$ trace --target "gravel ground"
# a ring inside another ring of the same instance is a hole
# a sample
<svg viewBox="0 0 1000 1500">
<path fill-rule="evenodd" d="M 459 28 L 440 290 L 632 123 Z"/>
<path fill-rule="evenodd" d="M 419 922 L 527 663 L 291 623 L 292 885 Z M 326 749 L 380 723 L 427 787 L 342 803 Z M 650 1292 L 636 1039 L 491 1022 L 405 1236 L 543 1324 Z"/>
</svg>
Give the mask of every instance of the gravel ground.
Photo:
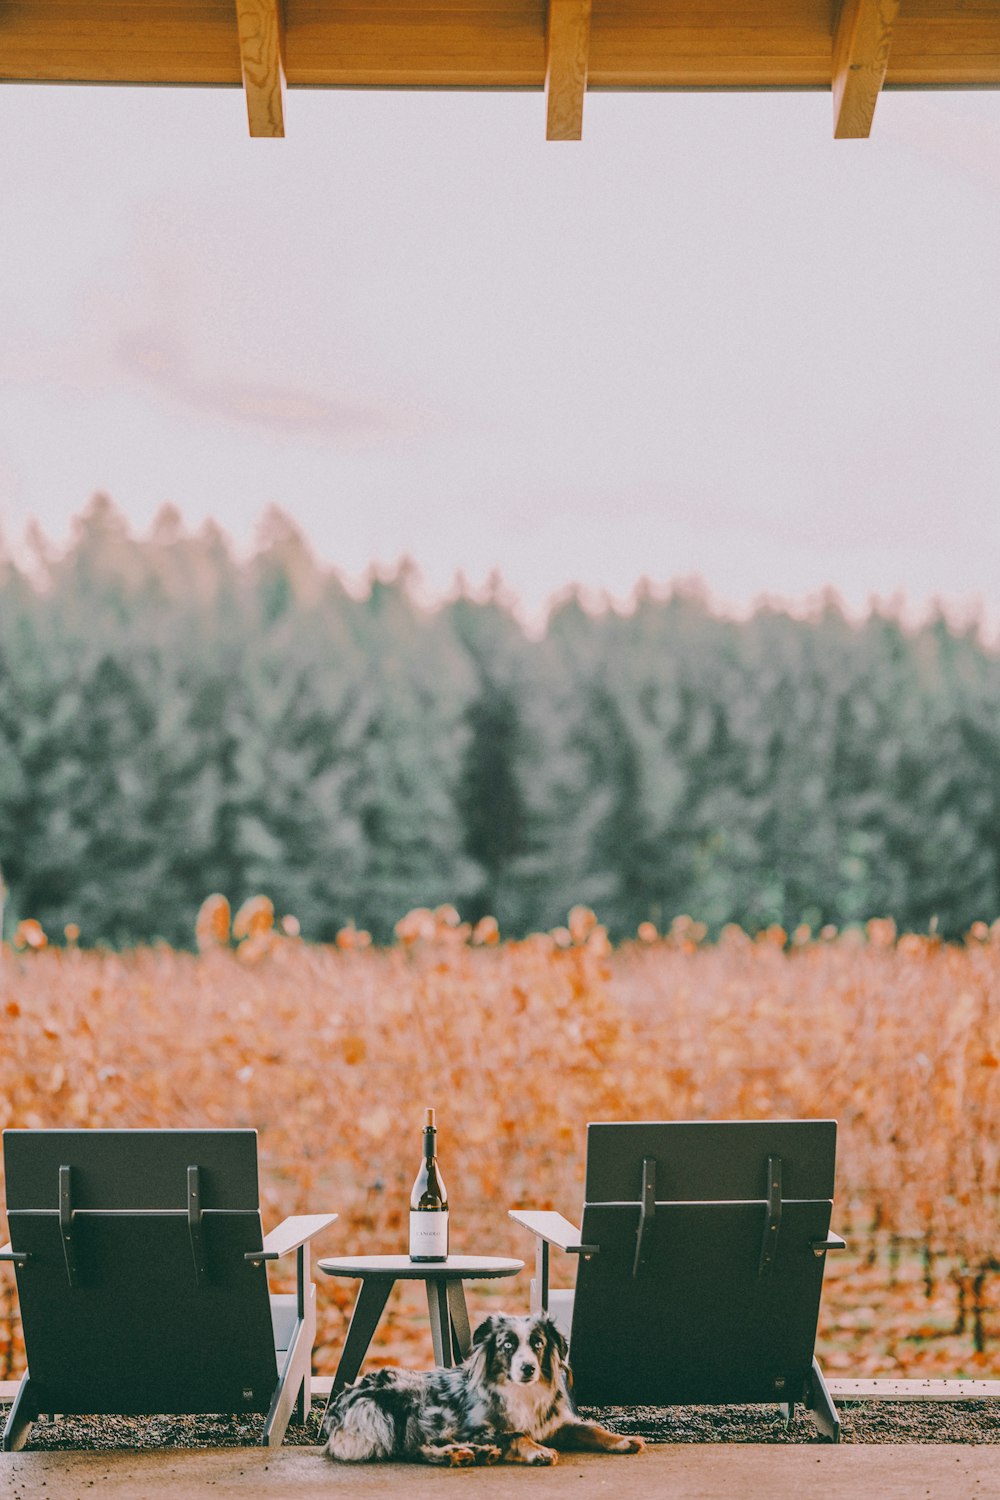
<svg viewBox="0 0 1000 1500">
<path fill-rule="evenodd" d="M 788 1430 L 778 1408 L 762 1405 L 715 1407 L 652 1407 L 606 1408 L 593 1412 L 617 1432 L 638 1433 L 652 1442 L 802 1443 L 826 1441 L 818 1436 L 810 1415 L 799 1408 Z M 837 1405 L 842 1425 L 842 1443 L 1000 1443 L 1000 1401 L 970 1400 L 958 1402 L 933 1402 L 859 1401 Z"/>
<path fill-rule="evenodd" d="M 27 1446 L 34 1450 L 125 1448 L 131 1449 L 245 1446 L 256 1444 L 261 1428 L 261 1419 L 223 1416 L 67 1417 L 56 1422 L 36 1421 Z M 598 1418 L 617 1431 L 640 1434 L 652 1442 L 691 1443 L 799 1443 L 819 1441 L 809 1415 L 798 1411 L 788 1431 L 776 1408 L 765 1406 L 677 1407 L 584 1408 L 584 1414 Z M 842 1440 L 851 1443 L 1000 1443 L 1000 1402 L 971 1400 L 960 1402 L 858 1402 L 841 1405 Z M 306 1426 L 290 1424 L 284 1441 L 290 1446 L 318 1445 L 323 1401 L 315 1401 Z M 7 1411 L 0 1405 L 0 1421 Z"/>
</svg>

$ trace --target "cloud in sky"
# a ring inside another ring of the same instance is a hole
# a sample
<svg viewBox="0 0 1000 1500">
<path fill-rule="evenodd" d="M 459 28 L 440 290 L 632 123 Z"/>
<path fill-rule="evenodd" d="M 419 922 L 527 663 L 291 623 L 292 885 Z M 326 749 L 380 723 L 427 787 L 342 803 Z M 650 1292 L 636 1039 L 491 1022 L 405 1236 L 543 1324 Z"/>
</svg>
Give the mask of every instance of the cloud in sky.
<svg viewBox="0 0 1000 1500">
<path fill-rule="evenodd" d="M 138 332 L 122 332 L 115 344 L 116 361 L 126 376 L 137 379 L 172 401 L 197 413 L 200 419 L 240 424 L 281 437 L 306 437 L 325 442 L 389 440 L 413 430 L 413 417 L 407 422 L 401 412 L 372 404 L 366 405 L 348 395 L 332 395 L 233 377 L 213 377 L 196 369 L 189 350 L 183 347 L 174 332 L 167 328 L 148 327 Z"/>
</svg>

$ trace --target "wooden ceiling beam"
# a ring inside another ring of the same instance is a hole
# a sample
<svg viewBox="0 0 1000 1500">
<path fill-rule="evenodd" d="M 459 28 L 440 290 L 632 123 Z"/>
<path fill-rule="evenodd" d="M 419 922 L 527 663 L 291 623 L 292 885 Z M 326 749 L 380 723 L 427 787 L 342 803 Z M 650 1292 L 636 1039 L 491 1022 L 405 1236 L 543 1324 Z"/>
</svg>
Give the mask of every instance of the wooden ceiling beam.
<svg viewBox="0 0 1000 1500">
<path fill-rule="evenodd" d="M 251 137 L 283 137 L 285 76 L 283 0 L 236 0 L 236 6 L 242 74 Z"/>
<path fill-rule="evenodd" d="M 875 107 L 886 73 L 894 24 L 900 0 L 842 0 L 833 46 L 833 77 L 834 135 L 836 139 L 867 138 L 870 134 Z"/>
<path fill-rule="evenodd" d="M 547 124 L 546 135 L 548 140 L 580 140 L 582 136 L 582 120 L 588 70 L 591 12 L 591 0 L 548 0 L 545 91 L 547 110 Z"/>
</svg>

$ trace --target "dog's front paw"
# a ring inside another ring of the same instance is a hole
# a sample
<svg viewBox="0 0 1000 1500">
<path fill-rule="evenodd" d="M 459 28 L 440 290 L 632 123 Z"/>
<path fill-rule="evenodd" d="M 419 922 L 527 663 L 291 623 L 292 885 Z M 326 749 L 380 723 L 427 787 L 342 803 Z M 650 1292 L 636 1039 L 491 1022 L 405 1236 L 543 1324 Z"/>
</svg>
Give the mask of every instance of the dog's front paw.
<svg viewBox="0 0 1000 1500">
<path fill-rule="evenodd" d="M 503 1456 L 501 1448 L 496 1445 L 484 1445 L 475 1446 L 476 1463 L 483 1465 L 493 1465 L 499 1463 Z"/>
<path fill-rule="evenodd" d="M 644 1452 L 647 1446 L 644 1440 L 638 1436 L 623 1437 L 607 1451 L 618 1454 L 632 1454 Z"/>
<path fill-rule="evenodd" d="M 555 1450 L 542 1446 L 535 1446 L 527 1456 L 525 1461 L 529 1464 L 551 1466 L 558 1463 L 558 1455 Z"/>
<path fill-rule="evenodd" d="M 473 1466 L 477 1461 L 477 1450 L 472 1446 L 459 1444 L 449 1445 L 446 1451 L 446 1461 L 451 1466 L 462 1467 Z"/>
</svg>

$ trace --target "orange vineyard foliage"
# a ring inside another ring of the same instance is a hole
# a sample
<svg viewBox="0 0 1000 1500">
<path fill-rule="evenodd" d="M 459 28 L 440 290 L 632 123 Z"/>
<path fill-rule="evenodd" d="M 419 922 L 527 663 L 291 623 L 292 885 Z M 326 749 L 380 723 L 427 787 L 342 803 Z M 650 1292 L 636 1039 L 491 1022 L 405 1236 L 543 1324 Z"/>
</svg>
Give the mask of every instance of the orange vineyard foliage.
<svg viewBox="0 0 1000 1500">
<path fill-rule="evenodd" d="M 425 1105 L 438 1108 L 441 1156 L 452 1198 L 453 1250 L 529 1256 L 528 1238 L 505 1217 L 508 1206 L 529 1204 L 575 1216 L 579 1209 L 586 1121 L 600 1119 L 832 1116 L 841 1122 L 834 1227 L 848 1237 L 849 1252 L 829 1258 L 819 1348 L 828 1370 L 856 1374 L 1000 1375 L 1000 938 L 979 923 L 962 949 L 873 922 L 865 935 L 770 931 L 753 940 L 734 928 L 707 947 L 701 925 L 680 918 L 665 938 L 645 923 L 638 941 L 613 950 L 592 914 L 578 907 L 558 931 L 503 944 L 491 918 L 471 930 L 451 908 L 410 914 L 397 927 L 398 946 L 379 950 L 352 928 L 330 947 L 307 946 L 288 919 L 274 927 L 270 903 L 247 904 L 231 927 L 228 905 L 203 912 L 197 956 L 163 947 L 118 954 L 32 944 L 0 954 L 0 1122 L 9 1126 L 252 1126 L 259 1130 L 265 1228 L 286 1214 L 336 1209 L 341 1217 L 315 1246 L 318 1254 L 400 1250 Z M 393 1297 L 374 1352 L 381 1359 L 426 1364 L 430 1345 L 418 1301 L 406 1290 Z M 320 1277 L 316 1370 L 333 1369 L 345 1334 L 354 1288 Z M 23 1366 L 13 1274 L 0 1270 L 0 1379 Z M 474 1294 L 475 1306 L 527 1306 L 527 1270 L 515 1281 Z"/>
</svg>

